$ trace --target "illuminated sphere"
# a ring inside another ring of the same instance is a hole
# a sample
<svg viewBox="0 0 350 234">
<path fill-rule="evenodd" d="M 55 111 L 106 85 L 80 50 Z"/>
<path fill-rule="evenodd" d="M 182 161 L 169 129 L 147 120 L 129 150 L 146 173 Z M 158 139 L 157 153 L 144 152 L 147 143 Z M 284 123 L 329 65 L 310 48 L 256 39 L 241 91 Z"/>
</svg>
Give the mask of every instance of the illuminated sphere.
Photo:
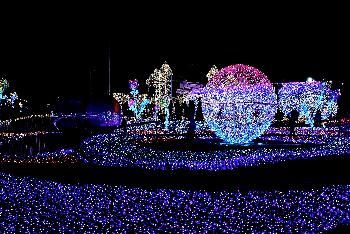
<svg viewBox="0 0 350 234">
<path fill-rule="evenodd" d="M 224 68 L 217 72 L 209 81 L 203 91 L 202 107 L 205 120 L 211 129 L 222 139 L 226 142 L 232 144 L 245 144 L 250 142 L 260 136 L 270 125 L 277 110 L 277 98 L 272 85 L 265 74 L 253 67 L 247 65 L 235 64 Z"/>
</svg>

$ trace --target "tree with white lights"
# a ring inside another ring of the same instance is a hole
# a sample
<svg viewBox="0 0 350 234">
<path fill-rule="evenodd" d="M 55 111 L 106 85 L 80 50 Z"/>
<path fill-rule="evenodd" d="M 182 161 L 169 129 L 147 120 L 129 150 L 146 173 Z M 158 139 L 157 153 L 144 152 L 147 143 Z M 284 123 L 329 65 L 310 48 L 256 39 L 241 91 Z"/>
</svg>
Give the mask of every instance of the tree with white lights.
<svg viewBox="0 0 350 234">
<path fill-rule="evenodd" d="M 154 71 L 149 77 L 146 81 L 146 83 L 149 87 L 153 87 L 155 91 L 153 98 L 156 103 L 159 103 L 160 107 L 160 111 L 165 114 L 165 110 L 168 106 L 170 102 L 172 93 L 171 86 L 171 79 L 173 74 L 171 69 L 169 65 L 165 62 L 161 67 L 160 69 L 155 69 Z"/>
<path fill-rule="evenodd" d="M 155 103 L 156 106 L 159 106 L 159 112 L 163 114 L 165 114 L 165 127 L 167 128 L 169 121 L 170 115 L 169 106 L 172 96 L 172 77 L 173 73 L 172 70 L 169 65 L 165 62 L 164 63 L 160 69 L 155 69 L 154 71 L 149 77 L 146 81 L 146 85 L 147 84 L 149 88 L 152 87 L 154 88 L 154 92 L 153 99 Z"/>
<path fill-rule="evenodd" d="M 218 67 L 217 69 L 216 65 L 213 65 L 212 67 L 206 76 L 208 78 L 208 82 L 212 77 L 214 77 L 217 72 L 218 72 Z"/>
</svg>

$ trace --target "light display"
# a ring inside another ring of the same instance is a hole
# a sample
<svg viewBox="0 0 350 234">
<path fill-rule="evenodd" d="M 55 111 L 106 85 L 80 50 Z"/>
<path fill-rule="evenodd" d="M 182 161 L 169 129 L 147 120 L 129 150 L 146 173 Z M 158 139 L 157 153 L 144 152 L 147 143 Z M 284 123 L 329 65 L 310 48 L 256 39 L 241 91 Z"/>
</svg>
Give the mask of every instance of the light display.
<svg viewBox="0 0 350 234">
<path fill-rule="evenodd" d="M 321 116 L 323 120 L 329 119 L 331 117 L 335 117 L 337 113 L 338 108 L 337 101 L 341 94 L 339 89 L 337 90 L 332 90 L 330 87 L 331 82 L 326 82 L 325 87 L 324 85 L 323 100 L 320 107 L 321 111 Z"/>
<path fill-rule="evenodd" d="M 129 101 L 130 100 L 130 96 L 129 94 L 121 93 L 113 93 L 113 98 L 117 100 L 115 101 L 118 101 L 119 104 L 123 104 Z"/>
<path fill-rule="evenodd" d="M 47 178 L 22 176 L 23 171 L 17 174 L 0 171 L 0 233 L 147 233 L 171 232 L 180 233 L 266 233 L 313 233 L 324 232 L 345 224 L 350 224 L 350 185 L 327 185 L 319 185 L 307 187 L 282 188 L 277 185 L 273 188 L 236 188 L 227 182 L 224 189 L 217 191 L 187 187 L 192 182 L 184 181 L 171 188 L 151 188 L 160 181 L 151 181 L 151 187 L 141 178 L 139 188 L 134 184 L 125 186 L 101 184 L 93 178 L 91 182 L 83 175 L 63 183 L 54 180 L 67 178 L 67 174 Z M 150 170 L 170 177 L 183 169 L 199 175 L 214 175 L 214 171 L 226 171 L 233 174 L 239 168 L 272 164 L 298 159 L 309 159 L 318 157 L 339 158 L 350 154 L 348 119 L 341 120 L 336 124 L 344 124 L 344 135 L 339 135 L 339 127 L 316 128 L 296 127 L 296 136 L 290 137 L 288 127 L 268 127 L 276 110 L 276 98 L 272 87 L 266 76 L 256 69 L 245 65 L 235 65 L 214 72 L 204 92 L 200 90 L 192 90 L 186 99 L 194 101 L 200 97 L 205 98 L 206 121 L 196 121 L 196 140 L 173 147 L 172 143 L 187 142 L 188 121 L 170 121 L 167 98 L 160 98 L 154 108 L 156 113 L 162 106 L 166 116 L 165 129 L 161 123 L 154 121 L 142 124 L 130 122 L 122 129 L 117 128 L 113 133 L 90 136 L 73 148 L 56 148 L 50 152 L 44 152 L 48 147 L 30 154 L 10 153 L 5 150 L 15 141 L 24 148 L 26 138 L 38 139 L 42 136 L 57 135 L 62 133 L 43 130 L 21 132 L 11 131 L 18 125 L 16 121 L 28 120 L 29 128 L 35 118 L 56 118 L 52 115 L 35 115 L 0 121 L 0 164 L 5 170 L 14 164 L 27 164 L 50 164 L 53 168 L 59 164 L 79 169 L 93 168 L 98 173 L 106 169 L 100 166 L 112 167 L 119 174 L 121 168 Z M 321 87 L 322 92 L 310 95 L 297 105 L 301 113 L 312 120 L 316 110 L 321 111 L 323 120 L 336 113 L 336 101 L 340 92 L 329 90 L 324 83 Z M 128 99 L 129 106 L 139 118 L 149 101 L 138 93 L 138 81 L 129 81 L 132 99 Z M 71 114 L 64 117 L 80 117 L 100 120 L 111 127 L 118 116 L 108 112 L 101 115 L 85 114 Z M 217 136 L 230 143 L 244 144 L 259 136 L 259 142 L 268 142 L 242 146 L 221 145 Z M 42 124 L 35 124 L 35 128 L 43 128 Z M 287 110 L 290 103 L 284 102 Z M 126 98 L 116 94 L 115 98 Z M 82 184 L 79 178 L 84 178 Z"/>
<path fill-rule="evenodd" d="M 0 141 L 1 143 L 8 142 L 13 140 L 17 141 L 23 138 L 31 136 L 35 136 L 53 134 L 62 134 L 59 132 L 54 132 L 40 131 L 36 131 L 34 132 L 17 133 L 11 132 L 0 132 Z"/>
<path fill-rule="evenodd" d="M 53 179 L 35 178 L 0 172 L 0 232 L 26 233 L 71 232 L 132 233 L 177 232 L 181 233 L 204 232 L 218 232 L 251 233 L 278 232 L 315 233 L 327 231 L 350 223 L 350 185 L 333 185 L 299 188 L 237 189 L 233 187 L 228 189 L 217 191 L 175 188 L 137 188 L 129 186 L 98 184 L 80 181 L 67 183 L 57 182 Z M 156 123 L 137 125 L 128 125 L 128 138 L 123 137 L 122 129 L 117 129 L 114 133 L 97 135 L 84 140 L 79 150 L 73 149 L 63 149 L 31 155 L 8 155 L 0 152 L 0 165 L 6 167 L 7 163 L 51 165 L 63 164 L 75 167 L 83 162 L 107 166 L 150 169 L 173 170 L 181 169 L 219 171 L 281 162 L 286 160 L 303 159 L 318 157 L 335 157 L 350 153 L 350 137 L 337 137 L 336 128 L 297 128 L 298 138 L 287 138 L 288 128 L 271 128 L 259 138 L 265 140 L 315 144 L 307 147 L 297 145 L 293 147 L 223 147 L 216 150 L 204 150 L 194 151 L 186 149 L 172 150 L 167 148 L 157 149 L 138 145 L 137 142 L 150 139 L 155 135 L 164 135 L 164 147 L 167 140 L 182 137 L 188 125 L 188 121 L 170 121 L 171 129 L 175 130 L 171 134 Z M 18 140 L 22 139 L 22 134 L 2 133 L 0 139 L 11 138 Z M 197 122 L 197 131 L 204 132 L 208 130 L 208 126 L 203 122 Z M 29 136 L 49 133 L 39 132 L 26 133 Z"/>
<path fill-rule="evenodd" d="M 81 184 L 70 184 L 34 178 L 16 176 L 6 173 L 0 173 L 0 201 L 1 207 L 0 232 L 5 233 L 77 233 L 156 233 L 160 232 L 181 233 L 211 232 L 218 233 L 263 233 L 267 232 L 278 233 L 317 233 L 333 229 L 342 224 L 350 223 L 350 208 L 349 204 L 350 186 L 346 185 L 326 186 L 310 189 L 271 190 L 267 191 L 255 190 L 243 191 L 235 189 L 220 191 L 203 191 L 176 189 L 150 189 L 87 183 Z"/>
<path fill-rule="evenodd" d="M 173 73 L 169 65 L 165 62 L 161 67 L 160 69 L 155 69 L 154 71 L 146 81 L 146 83 L 149 87 L 153 87 L 154 88 L 154 92 L 153 99 L 156 103 L 158 103 L 160 107 L 160 111 L 165 114 L 165 109 L 168 108 L 170 101 L 172 97 L 172 77 Z"/>
<path fill-rule="evenodd" d="M 4 91 L 9 87 L 9 82 L 7 81 L 8 80 L 2 77 L 0 80 L 0 102 L 2 99 L 6 99 L 5 98 L 3 95 Z"/>
<path fill-rule="evenodd" d="M 179 102 L 180 103 L 186 103 L 188 106 L 190 101 L 193 101 L 195 105 L 195 109 L 194 111 L 196 114 L 199 101 L 200 100 L 202 96 L 202 92 L 204 85 L 198 82 L 189 82 L 186 80 L 185 80 L 180 83 L 180 87 L 176 90 L 177 99 Z"/>
<path fill-rule="evenodd" d="M 210 70 L 206 76 L 208 79 L 208 81 L 215 76 L 218 72 L 218 68 L 214 65 L 213 66 Z"/>
<path fill-rule="evenodd" d="M 254 166 L 277 163 L 289 160 L 300 159 L 307 159 L 315 157 L 320 157 L 350 154 L 350 139 L 347 137 L 335 137 L 327 131 L 321 135 L 318 134 L 309 140 L 318 143 L 323 138 L 322 144 L 307 147 L 298 145 L 294 147 L 287 147 L 283 148 L 277 147 L 251 147 L 223 148 L 219 150 L 200 151 L 182 150 L 159 150 L 149 147 L 139 145 L 130 140 L 125 139 L 122 132 L 118 130 L 114 134 L 97 135 L 82 141 L 81 148 L 85 156 L 80 159 L 85 162 L 105 166 L 125 167 L 136 168 L 166 170 L 174 170 L 181 169 L 218 171 L 223 170 L 232 170 L 236 168 Z M 138 128 L 138 131 L 152 129 L 159 129 L 157 133 L 163 127 L 153 124 L 146 124 L 134 128 L 135 132 Z M 288 143 L 294 143 L 289 137 L 271 136 L 266 136 L 266 139 L 273 141 L 285 141 Z M 147 139 L 149 135 L 127 134 L 132 139 Z M 180 129 L 179 136 L 181 131 L 186 132 L 186 123 L 182 123 L 177 127 L 172 125 L 171 129 Z M 207 129 L 207 126 L 196 124 L 196 130 L 200 128 Z M 307 141 L 304 139 L 297 140 L 298 142 Z M 129 126 L 128 131 L 133 130 Z"/>
<path fill-rule="evenodd" d="M 6 93 L 8 94 L 6 95 L 4 94 L 5 92 L 9 87 L 9 82 L 5 77 L 1 77 L 0 80 L 0 111 L 4 106 L 15 108 L 17 104 L 19 108 L 19 112 L 23 112 L 26 107 L 25 108 L 25 104 L 28 102 L 26 100 L 20 99 L 19 98 L 17 92 Z M 1 127 L 1 122 L 0 125 Z"/>
<path fill-rule="evenodd" d="M 5 129 L 9 127 L 10 127 L 11 124 L 16 122 L 25 120 L 36 119 L 36 118 L 41 119 L 49 118 L 52 116 L 49 114 L 43 114 L 45 115 L 37 114 L 33 114 L 35 115 L 24 116 L 12 119 L 4 120 L 0 120 L 0 130 L 4 130 L 5 127 Z"/>
<path fill-rule="evenodd" d="M 18 96 L 16 92 L 12 92 L 14 93 L 10 93 L 10 102 L 13 108 L 14 108 L 14 104 L 17 99 L 18 101 Z"/>
<path fill-rule="evenodd" d="M 136 118 L 139 119 L 147 104 L 148 105 L 150 102 L 150 100 L 146 98 L 141 98 L 141 101 L 137 100 L 140 98 L 139 95 L 138 87 L 139 85 L 137 80 L 136 79 L 134 80 L 129 80 L 129 83 L 130 93 L 133 98 L 134 99 L 130 99 L 128 104 L 130 111 L 131 109 L 134 113 Z"/>
<path fill-rule="evenodd" d="M 13 163 L 18 164 L 71 164 L 69 165 L 80 163 L 82 162 L 76 156 L 77 152 L 76 152 L 72 149 L 61 149 L 56 151 L 50 152 L 45 152 L 32 155 L 22 155 L 6 154 L 0 153 L 0 165 L 3 164 Z"/>
<path fill-rule="evenodd" d="M 278 93 L 279 97 L 279 107 L 286 116 L 290 114 L 293 109 L 299 112 L 299 118 L 304 118 L 307 124 L 309 124 L 312 128 L 314 125 L 314 121 L 317 111 L 320 111 L 322 119 L 324 120 L 336 115 L 337 111 L 337 100 L 340 95 L 339 90 L 331 90 L 329 82 L 308 81 L 310 82 L 297 82 L 283 83 Z"/>
<path fill-rule="evenodd" d="M 180 83 L 180 87 L 176 90 L 177 99 L 182 103 L 186 101 L 187 105 L 190 100 L 197 101 L 201 94 L 201 92 L 203 89 L 204 85 L 198 82 L 189 82 L 186 80 L 185 80 Z"/>
<path fill-rule="evenodd" d="M 203 91 L 203 95 L 202 106 L 204 117 L 210 128 L 215 131 L 218 136 L 228 143 L 241 144 L 249 143 L 263 133 L 270 125 L 277 110 L 277 99 L 272 85 L 266 76 L 262 72 L 255 68 L 247 65 L 238 64 L 224 68 L 217 72 L 213 78 L 209 80 Z"/>
</svg>

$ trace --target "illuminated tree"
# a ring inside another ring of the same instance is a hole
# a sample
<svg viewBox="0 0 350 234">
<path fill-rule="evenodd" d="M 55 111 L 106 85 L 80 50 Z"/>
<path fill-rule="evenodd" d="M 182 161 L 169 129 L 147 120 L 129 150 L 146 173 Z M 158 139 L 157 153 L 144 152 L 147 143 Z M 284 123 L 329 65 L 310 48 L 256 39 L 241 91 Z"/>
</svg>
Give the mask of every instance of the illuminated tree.
<svg viewBox="0 0 350 234">
<path fill-rule="evenodd" d="M 314 119 L 317 112 L 320 111 L 323 120 L 336 115 L 337 111 L 337 100 L 340 95 L 339 90 L 332 90 L 330 87 L 331 82 L 325 82 L 314 81 L 310 82 L 294 82 L 284 83 L 278 93 L 279 97 L 279 107 L 286 116 L 290 114 L 293 109 L 299 111 L 299 119 L 305 119 L 305 122 L 312 127 L 314 126 Z"/>
<path fill-rule="evenodd" d="M 162 114 L 165 114 L 165 128 L 167 128 L 169 124 L 170 113 L 169 106 L 170 102 L 172 98 L 172 76 L 173 74 L 171 69 L 169 65 L 165 62 L 164 63 L 160 69 L 155 69 L 153 73 L 152 73 L 146 81 L 146 85 L 147 84 L 149 88 L 152 87 L 154 88 L 153 102 L 154 101 L 156 106 L 159 106 L 159 109 L 157 109 L 157 114 L 159 110 Z"/>
<path fill-rule="evenodd" d="M 139 84 L 137 80 L 136 79 L 134 80 L 129 80 L 129 87 L 131 91 L 130 92 L 132 99 L 130 99 L 128 105 L 129 105 L 129 109 L 133 111 L 135 115 L 136 118 L 139 119 L 146 106 L 147 105 L 148 105 L 150 101 L 149 99 L 140 97 L 138 89 Z"/>
<path fill-rule="evenodd" d="M 9 83 L 3 76 L 0 80 L 0 100 L 3 99 L 4 99 L 3 94 L 5 91 L 9 86 Z"/>
<path fill-rule="evenodd" d="M 155 69 L 154 71 L 149 77 L 146 81 L 146 83 L 149 87 L 153 87 L 154 91 L 153 100 L 160 105 L 160 111 L 165 114 L 165 109 L 168 108 L 171 98 L 171 78 L 173 74 L 171 69 L 169 65 L 165 62 L 161 67 L 160 69 Z"/>
<path fill-rule="evenodd" d="M 206 76 L 208 78 L 208 82 L 212 77 L 214 77 L 217 72 L 218 72 L 218 68 L 214 65 L 213 66 L 210 70 Z"/>
</svg>

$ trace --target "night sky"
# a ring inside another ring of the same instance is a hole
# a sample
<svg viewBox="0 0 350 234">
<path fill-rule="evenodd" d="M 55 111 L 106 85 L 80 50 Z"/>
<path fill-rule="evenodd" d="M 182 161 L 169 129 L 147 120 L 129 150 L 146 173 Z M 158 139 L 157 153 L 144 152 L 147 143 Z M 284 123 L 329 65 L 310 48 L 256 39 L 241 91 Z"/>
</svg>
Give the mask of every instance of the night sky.
<svg viewBox="0 0 350 234">
<path fill-rule="evenodd" d="M 232 64 L 241 63 L 255 66 L 266 74 L 272 82 L 303 81 L 310 76 L 318 80 L 327 79 L 345 83 L 344 87 L 348 87 L 349 48 L 347 32 L 342 28 L 343 24 L 306 22 L 302 22 L 296 25 L 290 23 L 284 26 L 258 22 L 249 24 L 234 23 L 222 26 L 196 22 L 166 25 L 172 29 L 166 29 L 155 20 L 150 23 L 127 25 L 117 23 L 111 27 L 104 27 L 75 24 L 58 24 L 47 26 L 28 23 L 3 34 L 0 40 L 0 73 L 6 73 L 12 89 L 22 96 L 44 102 L 51 102 L 59 96 L 82 96 L 91 93 L 98 95 L 106 94 L 108 82 L 108 48 L 111 48 L 111 64 L 112 92 L 128 92 L 127 80 L 137 78 L 142 85 L 155 68 L 159 68 L 166 60 L 173 70 L 175 83 L 184 80 L 205 82 L 207 73 L 213 64 L 221 68 Z"/>
</svg>

